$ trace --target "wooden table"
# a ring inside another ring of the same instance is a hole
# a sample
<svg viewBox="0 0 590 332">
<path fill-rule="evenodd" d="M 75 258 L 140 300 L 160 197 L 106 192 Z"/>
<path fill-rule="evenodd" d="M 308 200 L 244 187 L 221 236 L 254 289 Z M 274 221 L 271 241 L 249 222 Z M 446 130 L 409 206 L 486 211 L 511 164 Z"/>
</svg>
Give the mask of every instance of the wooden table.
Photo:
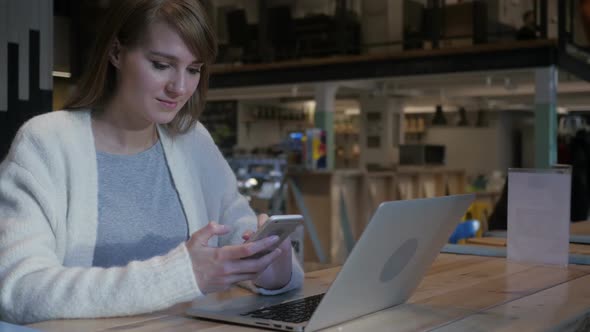
<svg viewBox="0 0 590 332">
<path fill-rule="evenodd" d="M 584 221 L 580 222 L 570 223 L 570 234 L 573 235 L 586 235 L 590 236 L 590 221 Z"/>
<path fill-rule="evenodd" d="M 507 238 L 489 237 L 482 237 L 480 238 L 470 238 L 466 240 L 466 244 L 472 245 L 476 245 L 494 247 L 506 247 L 507 243 Z M 590 255 L 590 245 L 583 244 L 569 243 L 569 253 L 572 254 Z"/>
<path fill-rule="evenodd" d="M 493 330 L 510 331 L 536 331 L 550 328 L 585 331 L 590 327 L 590 266 L 571 265 L 567 268 L 534 265 L 509 262 L 502 258 L 444 254 L 440 254 L 409 301 L 405 304 L 390 308 L 326 330 L 329 331 L 376 331 L 413 331 L 489 331 Z M 46 321 L 29 326 L 46 331 L 196 331 L 254 331 L 250 328 L 194 319 L 184 316 L 183 311 L 190 304 L 184 303 L 161 312 L 131 317 L 104 319 Z M 321 287 L 329 284 L 339 269 L 339 267 L 311 272 L 306 275 L 306 287 Z M 247 292 L 238 288 L 218 295 L 222 297 L 241 296 Z"/>
</svg>

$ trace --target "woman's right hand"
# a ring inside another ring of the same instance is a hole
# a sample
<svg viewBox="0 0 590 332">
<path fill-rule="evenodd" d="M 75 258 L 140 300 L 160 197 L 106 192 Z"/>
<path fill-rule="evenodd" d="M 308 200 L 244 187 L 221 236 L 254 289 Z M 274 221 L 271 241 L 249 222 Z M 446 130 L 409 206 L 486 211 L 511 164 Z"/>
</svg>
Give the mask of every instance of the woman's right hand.
<svg viewBox="0 0 590 332">
<path fill-rule="evenodd" d="M 278 237 L 274 236 L 250 243 L 226 246 L 220 248 L 208 246 L 208 242 L 211 237 L 227 234 L 230 230 L 228 226 L 219 224 L 215 222 L 211 222 L 206 226 L 192 234 L 186 245 L 190 255 L 194 272 L 199 289 L 205 294 L 229 289 L 233 285 L 238 282 L 256 279 L 281 253 L 281 249 L 276 249 L 272 252 L 256 259 L 242 259 L 264 250 L 278 241 Z"/>
</svg>

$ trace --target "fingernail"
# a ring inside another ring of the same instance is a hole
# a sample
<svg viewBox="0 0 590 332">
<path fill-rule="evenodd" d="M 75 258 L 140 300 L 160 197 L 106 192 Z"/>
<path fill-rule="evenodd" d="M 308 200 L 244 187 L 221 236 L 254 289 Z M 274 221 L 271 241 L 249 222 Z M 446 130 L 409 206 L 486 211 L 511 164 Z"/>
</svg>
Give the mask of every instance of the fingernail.
<svg viewBox="0 0 590 332">
<path fill-rule="evenodd" d="M 270 236 L 268 241 L 271 243 L 273 243 L 279 240 L 279 237 L 275 235 L 271 236 Z"/>
</svg>

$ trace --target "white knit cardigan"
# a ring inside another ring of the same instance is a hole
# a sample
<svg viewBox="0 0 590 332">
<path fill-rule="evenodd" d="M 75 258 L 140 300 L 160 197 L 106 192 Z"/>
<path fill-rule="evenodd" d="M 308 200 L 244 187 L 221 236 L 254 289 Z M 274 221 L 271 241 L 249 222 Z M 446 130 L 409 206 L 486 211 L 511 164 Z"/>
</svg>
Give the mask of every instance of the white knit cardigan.
<svg viewBox="0 0 590 332">
<path fill-rule="evenodd" d="M 192 264 L 184 243 L 164 255 L 141 261 L 134 261 L 123 267 L 103 268 L 91 267 L 96 243 L 98 198 L 96 153 L 89 110 L 52 112 L 33 118 L 20 129 L 6 158 L 0 165 L 0 320 L 19 323 L 28 323 L 52 319 L 107 317 L 139 314 L 163 309 L 177 303 L 192 300 L 202 295 L 192 271 Z M 163 127 L 157 127 L 170 172 L 188 222 L 188 229 L 191 234 L 211 221 L 232 225 L 232 234 L 211 238 L 210 245 L 219 246 L 244 242 L 240 237 L 246 229 L 256 229 L 256 217 L 246 201 L 238 192 L 234 175 L 205 128 L 200 123 L 187 133 L 171 137 Z M 293 270 L 290 283 L 281 290 L 252 289 L 263 294 L 275 294 L 302 286 L 303 270 L 293 256 Z"/>
</svg>

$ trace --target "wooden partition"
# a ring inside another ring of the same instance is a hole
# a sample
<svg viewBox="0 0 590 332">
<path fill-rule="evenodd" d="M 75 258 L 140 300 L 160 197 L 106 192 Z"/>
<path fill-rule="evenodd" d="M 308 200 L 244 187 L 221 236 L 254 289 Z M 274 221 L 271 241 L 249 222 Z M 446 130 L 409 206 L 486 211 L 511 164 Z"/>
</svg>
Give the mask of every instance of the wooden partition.
<svg viewBox="0 0 590 332">
<path fill-rule="evenodd" d="M 326 263 L 343 263 L 351 247 L 346 241 L 348 233 L 354 241 L 358 240 L 371 216 L 381 202 L 387 201 L 431 197 L 462 193 L 465 191 L 465 172 L 460 170 L 451 170 L 440 167 L 403 167 L 396 171 L 378 172 L 355 171 L 292 172 L 287 175 L 293 181 L 301 193 L 303 201 L 316 230 L 318 239 L 327 258 Z M 315 262 L 319 259 L 307 230 L 304 237 L 304 261 Z M 287 196 L 287 213 L 301 213 L 291 187 Z"/>
</svg>

